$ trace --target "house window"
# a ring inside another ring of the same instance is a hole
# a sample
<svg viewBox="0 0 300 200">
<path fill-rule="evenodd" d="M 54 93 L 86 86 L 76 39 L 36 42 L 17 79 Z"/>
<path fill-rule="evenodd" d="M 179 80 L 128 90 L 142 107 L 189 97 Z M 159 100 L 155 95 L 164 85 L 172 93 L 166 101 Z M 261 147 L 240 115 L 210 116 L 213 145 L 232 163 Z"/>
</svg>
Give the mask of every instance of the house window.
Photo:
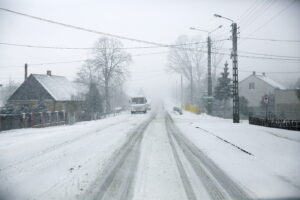
<svg viewBox="0 0 300 200">
<path fill-rule="evenodd" d="M 255 89 L 255 83 L 254 82 L 250 82 L 249 85 L 249 89 Z"/>
</svg>

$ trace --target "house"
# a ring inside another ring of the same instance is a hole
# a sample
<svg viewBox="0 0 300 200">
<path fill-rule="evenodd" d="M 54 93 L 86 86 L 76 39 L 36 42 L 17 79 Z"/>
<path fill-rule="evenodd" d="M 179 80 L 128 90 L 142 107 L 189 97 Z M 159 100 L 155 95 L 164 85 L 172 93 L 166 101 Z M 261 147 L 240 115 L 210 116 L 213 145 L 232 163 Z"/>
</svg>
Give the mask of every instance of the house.
<svg viewBox="0 0 300 200">
<path fill-rule="evenodd" d="M 280 90 L 284 90 L 286 89 L 284 86 L 268 77 L 264 73 L 260 75 L 259 75 L 254 72 L 252 72 L 254 73 L 243 80 L 239 82 L 239 96 L 241 96 L 245 97 L 248 101 L 248 106 L 251 108 L 259 108 L 261 105 L 262 100 L 265 95 L 273 96 L 273 100 L 274 98 L 275 90 L 280 89 Z"/>
<path fill-rule="evenodd" d="M 282 90 L 279 89 L 275 90 L 275 112 L 279 114 L 283 118 L 293 120 L 300 120 L 300 89 L 292 89 Z"/>
<path fill-rule="evenodd" d="M 51 71 L 47 71 L 47 74 L 31 74 L 17 89 L 10 97 L 8 100 L 8 102 L 15 106 L 17 106 L 21 104 L 25 104 L 31 107 L 37 105 L 40 101 L 44 102 L 49 112 L 50 111 L 58 111 L 75 112 L 81 110 L 83 103 L 83 98 L 78 97 L 78 90 L 75 84 L 71 82 L 66 78 L 62 76 L 56 76 L 51 74 Z"/>
</svg>

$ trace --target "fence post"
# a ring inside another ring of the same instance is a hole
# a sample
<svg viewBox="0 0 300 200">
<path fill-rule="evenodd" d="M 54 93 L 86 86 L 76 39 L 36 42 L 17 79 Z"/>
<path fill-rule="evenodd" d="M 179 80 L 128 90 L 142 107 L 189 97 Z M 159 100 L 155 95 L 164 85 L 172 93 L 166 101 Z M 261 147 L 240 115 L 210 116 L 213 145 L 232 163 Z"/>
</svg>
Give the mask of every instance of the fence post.
<svg viewBox="0 0 300 200">
<path fill-rule="evenodd" d="M 59 122 L 59 115 L 58 111 L 56 111 L 56 115 L 57 123 L 56 124 L 60 123 Z"/>
</svg>

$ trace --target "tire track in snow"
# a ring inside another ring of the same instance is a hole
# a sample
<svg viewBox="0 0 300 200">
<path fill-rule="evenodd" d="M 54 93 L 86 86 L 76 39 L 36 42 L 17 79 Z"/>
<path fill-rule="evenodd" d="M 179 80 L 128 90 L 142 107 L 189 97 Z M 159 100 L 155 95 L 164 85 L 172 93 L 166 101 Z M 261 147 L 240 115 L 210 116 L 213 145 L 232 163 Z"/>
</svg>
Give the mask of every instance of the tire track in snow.
<svg viewBox="0 0 300 200">
<path fill-rule="evenodd" d="M 168 113 L 166 116 L 166 126 L 168 131 L 172 136 L 175 140 L 187 159 L 190 163 L 198 177 L 205 187 L 208 193 L 212 199 L 235 199 L 239 200 L 248 199 L 252 199 L 243 189 L 239 187 L 237 183 L 236 183 L 224 172 L 208 157 L 198 148 L 182 134 L 174 124 L 172 119 Z"/>
<path fill-rule="evenodd" d="M 116 154 L 111 161 L 103 171 L 97 178 L 91 186 L 79 199 L 95 199 L 99 200 L 108 199 L 117 199 L 121 200 L 132 199 L 133 195 L 134 177 L 137 167 L 140 155 L 140 148 L 141 142 L 143 138 L 144 132 L 150 123 L 155 117 L 154 113 L 148 120 L 140 125 L 134 130 L 133 130 L 128 139 L 122 146 Z"/>
<path fill-rule="evenodd" d="M 170 142 L 170 143 L 173 154 L 181 177 L 185 192 L 189 200 L 197 200 L 197 198 L 194 191 L 191 183 L 189 180 L 187 175 L 185 171 L 182 163 L 180 159 L 174 143 L 173 139 L 171 135 L 171 131 L 168 129 L 168 125 L 167 128 L 168 137 Z"/>
</svg>

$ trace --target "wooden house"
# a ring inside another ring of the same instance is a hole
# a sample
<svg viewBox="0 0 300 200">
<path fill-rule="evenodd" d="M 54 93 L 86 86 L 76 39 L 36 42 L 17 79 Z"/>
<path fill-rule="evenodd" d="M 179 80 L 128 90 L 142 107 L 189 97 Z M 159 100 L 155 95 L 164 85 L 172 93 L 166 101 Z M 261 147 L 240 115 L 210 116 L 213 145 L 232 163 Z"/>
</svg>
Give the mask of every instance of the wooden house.
<svg viewBox="0 0 300 200">
<path fill-rule="evenodd" d="M 66 78 L 62 76 L 55 76 L 51 74 L 51 71 L 47 71 L 47 75 L 39 74 L 31 74 L 8 99 L 8 102 L 16 106 L 21 104 L 25 104 L 31 107 L 36 106 L 40 101 L 44 102 L 49 112 L 50 111 L 59 111 L 74 112 L 82 110 L 83 98 L 79 97 L 79 93 L 77 88 L 75 84 L 71 82 Z"/>
</svg>

